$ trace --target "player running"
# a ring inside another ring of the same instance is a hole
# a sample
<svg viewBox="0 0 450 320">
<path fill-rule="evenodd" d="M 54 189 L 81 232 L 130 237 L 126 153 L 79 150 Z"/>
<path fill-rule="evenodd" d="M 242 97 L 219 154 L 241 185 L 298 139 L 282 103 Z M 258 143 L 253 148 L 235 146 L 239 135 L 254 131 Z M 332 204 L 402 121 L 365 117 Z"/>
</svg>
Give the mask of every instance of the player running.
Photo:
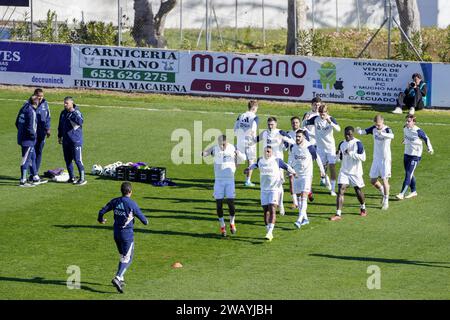
<svg viewBox="0 0 450 320">
<path fill-rule="evenodd" d="M 268 128 L 259 134 L 256 138 L 256 142 L 262 141 L 264 149 L 268 146 L 270 146 L 272 150 L 274 157 L 283 160 L 284 156 L 283 150 L 285 146 L 284 143 L 293 144 L 295 143 L 295 140 L 290 137 L 286 131 L 281 130 L 277 128 L 277 119 L 274 117 L 269 117 L 267 121 Z M 284 171 L 280 170 L 281 177 L 280 192 L 279 194 L 280 198 L 278 202 L 279 206 L 280 214 L 283 215 L 285 214 L 285 210 L 283 202 L 284 192 L 283 186 L 284 180 Z"/>
<path fill-rule="evenodd" d="M 229 211 L 230 230 L 232 234 L 236 234 L 235 215 L 235 206 L 234 202 L 235 196 L 235 178 L 236 164 L 240 161 L 244 161 L 246 156 L 238 150 L 233 145 L 228 143 L 225 135 L 223 135 L 218 137 L 218 145 L 212 147 L 202 152 L 202 157 L 210 156 L 214 156 L 214 170 L 215 176 L 214 191 L 213 195 L 216 201 L 216 208 L 220 226 L 220 232 L 224 238 L 226 235 L 226 225 L 224 220 L 223 207 L 224 198 L 227 198 L 227 202 Z"/>
<path fill-rule="evenodd" d="M 322 104 L 322 101 L 320 97 L 314 97 L 311 101 L 311 111 L 309 111 L 305 113 L 302 119 L 302 127 L 304 127 L 307 129 L 310 143 L 315 146 L 316 144 L 315 125 L 313 124 L 307 125 L 306 122 L 307 121 L 319 115 L 318 111 L 318 107 Z"/>
<path fill-rule="evenodd" d="M 333 133 L 333 129 L 340 133 L 341 129 L 340 126 L 334 118 L 328 114 L 328 107 L 322 103 L 318 109 L 319 115 L 311 118 L 304 123 L 305 126 L 314 126 L 315 130 L 315 135 L 317 146 L 317 152 L 321 158 L 322 162 L 326 169 L 328 166 L 330 170 L 331 182 L 328 176 L 325 177 L 325 182 L 332 196 L 336 196 L 335 190 L 336 180 L 336 170 L 335 166 L 336 160 L 336 152 L 335 141 Z"/>
<path fill-rule="evenodd" d="M 416 180 L 414 174 L 415 170 L 420 162 L 423 150 L 423 145 L 421 139 L 424 141 L 427 147 L 427 151 L 432 155 L 434 151 L 430 140 L 423 130 L 416 126 L 416 116 L 409 114 L 406 118 L 406 123 L 403 130 L 404 134 L 403 144 L 405 144 L 404 159 L 405 177 L 402 188 L 400 193 L 396 195 L 396 198 L 400 200 L 411 198 L 417 196 L 416 185 Z M 410 194 L 404 196 L 408 189 L 410 186 Z"/>
<path fill-rule="evenodd" d="M 288 131 L 288 133 L 289 137 L 295 141 L 296 137 L 296 133 L 300 128 L 300 119 L 295 116 L 290 119 L 291 123 L 292 130 Z M 292 207 L 294 209 L 298 208 L 298 202 L 297 195 L 294 193 L 293 188 L 293 176 L 289 174 L 289 178 L 290 190 L 293 202 Z M 291 147 L 292 145 L 285 143 L 286 148 L 288 151 L 288 162 L 286 162 L 292 166 L 292 160 Z"/>
<path fill-rule="evenodd" d="M 329 219 L 333 221 L 341 220 L 341 217 L 344 200 L 344 195 L 346 188 L 350 185 L 354 187 L 358 199 L 360 203 L 360 215 L 365 216 L 367 215 L 365 203 L 365 196 L 362 189 L 364 187 L 362 162 L 366 160 L 365 150 L 361 141 L 354 137 L 354 127 L 349 126 L 344 129 L 345 141 L 340 142 L 337 153 L 339 158 L 341 161 L 341 166 L 338 178 L 338 195 L 336 203 L 336 215 Z"/>
<path fill-rule="evenodd" d="M 371 184 L 377 189 L 379 190 L 382 196 L 382 210 L 387 210 L 389 207 L 389 193 L 390 189 L 389 180 L 391 176 L 391 140 L 394 139 L 394 135 L 391 128 L 390 128 L 384 124 L 384 118 L 380 115 L 376 115 L 374 118 L 374 125 L 366 129 L 356 128 L 356 132 L 361 135 L 372 134 L 374 142 L 373 159 L 370 171 Z M 378 181 L 378 178 L 381 178 L 382 182 Z"/>
<path fill-rule="evenodd" d="M 248 111 L 244 113 L 239 115 L 235 123 L 234 128 L 234 132 L 237 137 L 237 143 L 236 147 L 241 153 L 245 155 L 245 160 L 247 160 L 247 167 L 255 163 L 257 155 L 256 154 L 256 145 L 252 142 L 256 138 L 258 127 L 259 119 L 256 114 L 258 109 L 258 102 L 255 100 L 250 100 L 248 103 Z M 250 170 L 247 175 L 246 180 L 243 186 L 250 187 L 256 186 L 251 181 L 251 177 L 252 173 Z"/>
<path fill-rule="evenodd" d="M 325 172 L 320 157 L 318 157 L 314 146 L 306 140 L 307 131 L 303 129 L 298 129 L 296 132 L 296 144 L 290 146 L 290 154 L 291 160 L 290 164 L 296 172 L 296 175 L 293 179 L 293 193 L 298 197 L 299 209 L 299 215 L 295 225 L 298 228 L 309 223 L 307 215 L 307 197 L 311 190 L 312 179 L 313 175 L 313 160 L 316 160 L 320 171 L 321 176 L 325 176 Z"/>
<path fill-rule="evenodd" d="M 120 255 L 120 259 L 116 276 L 112 279 L 112 283 L 120 293 L 124 293 L 124 275 L 126 271 L 131 265 L 134 254 L 134 217 L 136 216 L 144 225 L 148 225 L 148 221 L 141 211 L 138 205 L 131 199 L 132 191 L 132 187 L 130 182 L 123 182 L 121 185 L 121 190 L 122 196 L 111 200 L 98 212 L 98 223 L 105 224 L 107 220 L 102 217 L 107 213 L 112 210 L 114 211 L 114 238 L 118 251 Z"/>
<path fill-rule="evenodd" d="M 259 158 L 256 163 L 245 169 L 244 171 L 245 175 L 249 170 L 253 170 L 259 167 L 260 173 L 261 203 L 264 214 L 264 220 L 266 227 L 266 234 L 265 239 L 271 241 L 273 238 L 273 232 L 276 220 L 276 209 L 280 199 L 280 191 L 282 184 L 282 173 L 281 169 L 287 170 L 291 174 L 296 175 L 295 170 L 289 165 L 285 163 L 282 159 L 275 157 L 271 146 L 267 145 L 264 149 L 264 156 Z"/>
</svg>

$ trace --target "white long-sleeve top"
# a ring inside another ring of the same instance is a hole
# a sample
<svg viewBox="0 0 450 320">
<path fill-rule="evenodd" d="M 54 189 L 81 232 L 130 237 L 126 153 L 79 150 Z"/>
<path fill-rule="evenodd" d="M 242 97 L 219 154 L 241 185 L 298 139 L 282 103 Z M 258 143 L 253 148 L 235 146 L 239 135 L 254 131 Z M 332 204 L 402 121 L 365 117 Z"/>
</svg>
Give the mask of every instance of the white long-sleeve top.
<svg viewBox="0 0 450 320">
<path fill-rule="evenodd" d="M 295 144 L 290 146 L 290 161 L 289 163 L 296 172 L 298 176 L 313 176 L 313 161 L 316 160 L 319 167 L 320 172 L 324 174 L 325 173 L 321 159 L 317 155 L 315 148 L 310 142 L 304 140 L 301 144 Z"/>
<path fill-rule="evenodd" d="M 244 150 L 244 148 L 252 144 L 253 140 L 256 136 L 258 127 L 259 119 L 257 115 L 254 112 L 248 111 L 247 112 L 240 114 L 235 122 L 234 128 L 234 132 L 237 138 L 237 145 L 240 150 Z"/>
<path fill-rule="evenodd" d="M 371 134 L 373 135 L 374 143 L 373 160 L 391 160 L 391 140 L 395 138 L 391 128 L 387 126 L 383 126 L 380 131 L 374 125 L 370 127 L 363 130 L 359 130 L 358 132 L 360 135 Z"/>
<path fill-rule="evenodd" d="M 313 125 L 315 128 L 315 135 L 317 148 L 322 151 L 327 153 L 336 154 L 335 138 L 334 140 L 333 129 L 340 133 L 341 129 L 337 121 L 332 117 L 330 117 L 331 122 L 329 124 L 327 120 L 322 119 L 320 116 L 316 116 L 304 122 L 304 126 L 309 126 Z"/>
<path fill-rule="evenodd" d="M 249 169 L 252 170 L 259 168 L 260 174 L 260 185 L 261 191 L 278 191 L 283 182 L 282 179 L 281 169 L 287 170 L 289 173 L 294 174 L 295 170 L 289 165 L 284 162 L 283 160 L 272 155 L 270 158 L 266 159 L 264 157 L 260 157 L 257 162 L 250 166 Z"/>
<path fill-rule="evenodd" d="M 270 145 L 273 151 L 273 156 L 277 158 L 283 159 L 284 157 L 283 151 L 284 147 L 284 142 L 287 142 L 289 144 L 295 144 L 295 140 L 290 137 L 287 132 L 279 129 L 275 129 L 271 130 L 264 130 L 257 138 L 258 142 L 262 141 L 264 148 Z"/>
<path fill-rule="evenodd" d="M 416 126 L 409 128 L 405 126 L 403 130 L 404 134 L 405 154 L 408 155 L 421 157 L 423 150 L 422 139 L 426 144 L 429 152 L 433 150 L 430 140 L 423 130 Z"/>
<path fill-rule="evenodd" d="M 366 154 L 362 143 L 358 138 L 354 138 L 349 141 L 343 141 L 339 143 L 338 150 L 338 156 L 341 162 L 340 172 L 350 175 L 363 176 L 363 171 L 362 162 L 366 161 Z"/>
<path fill-rule="evenodd" d="M 245 156 L 235 148 L 235 146 L 231 144 L 227 144 L 227 145 L 223 151 L 219 145 L 217 145 L 205 151 L 203 155 L 210 155 L 214 157 L 214 171 L 216 180 L 234 180 L 234 177 L 236 169 L 236 163 L 238 159 L 242 161 L 245 161 Z"/>
</svg>

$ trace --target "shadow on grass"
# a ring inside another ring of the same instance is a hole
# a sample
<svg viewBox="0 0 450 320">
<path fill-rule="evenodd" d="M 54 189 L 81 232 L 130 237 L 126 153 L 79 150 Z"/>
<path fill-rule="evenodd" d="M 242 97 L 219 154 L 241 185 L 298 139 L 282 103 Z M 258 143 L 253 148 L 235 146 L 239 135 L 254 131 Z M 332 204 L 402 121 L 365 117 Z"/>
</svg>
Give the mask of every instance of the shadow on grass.
<svg viewBox="0 0 450 320">
<path fill-rule="evenodd" d="M 250 243 L 255 244 L 259 244 L 264 242 L 257 238 L 235 236 L 227 237 L 223 237 L 219 234 L 213 233 L 197 233 L 176 231 L 144 229 L 136 228 L 133 232 L 140 233 L 153 234 L 171 236 L 184 236 L 196 238 L 200 238 L 220 240 L 230 240 L 241 241 Z M 81 229 L 88 229 L 113 230 L 113 226 L 87 225 L 53 225 L 56 227 L 66 229 L 70 229 L 74 228 Z"/>
<path fill-rule="evenodd" d="M 158 216 L 152 216 L 149 218 L 154 219 L 178 219 L 195 220 L 208 221 L 217 222 L 219 218 L 215 217 L 203 217 L 188 215 L 179 216 L 173 215 L 162 215 Z M 254 225 L 258 226 L 262 226 L 264 225 L 261 217 L 261 221 L 254 221 L 244 220 L 237 218 L 236 221 L 237 224 Z"/>
<path fill-rule="evenodd" d="M 20 178 L 19 176 L 15 177 L 0 175 L 0 185 L 11 186 L 15 186 L 19 187 L 19 182 Z"/>
<path fill-rule="evenodd" d="M 146 196 L 142 197 L 145 199 L 158 200 L 163 200 L 170 201 L 173 203 L 211 203 L 215 206 L 216 201 L 215 200 L 211 195 L 211 199 L 199 199 L 185 198 L 163 197 L 150 196 Z M 235 199 L 235 205 L 238 206 L 250 206 L 259 205 L 259 199 Z M 224 205 L 226 208 L 226 201 L 224 201 Z"/>
<path fill-rule="evenodd" d="M 19 282 L 26 283 L 30 283 L 46 285 L 56 285 L 67 286 L 67 282 L 63 280 L 52 280 L 46 279 L 42 277 L 36 277 L 28 279 L 22 278 L 10 277 L 6 277 L 0 276 L 0 282 L 3 281 Z M 114 291 L 109 292 L 97 290 L 83 284 L 81 284 L 80 289 L 83 290 L 95 293 L 110 294 L 112 294 L 116 292 Z M 100 285 L 102 284 L 94 283 L 88 283 L 86 284 L 95 285 Z"/>
<path fill-rule="evenodd" d="M 348 260 L 353 261 L 366 261 L 384 263 L 402 264 L 409 265 L 424 266 L 428 267 L 441 268 L 450 268 L 450 266 L 440 265 L 436 264 L 450 264 L 450 262 L 439 262 L 419 261 L 403 259 L 389 259 L 385 258 L 365 257 L 343 256 L 332 255 L 326 254 L 308 254 L 311 256 L 327 258 L 336 259 Z"/>
</svg>

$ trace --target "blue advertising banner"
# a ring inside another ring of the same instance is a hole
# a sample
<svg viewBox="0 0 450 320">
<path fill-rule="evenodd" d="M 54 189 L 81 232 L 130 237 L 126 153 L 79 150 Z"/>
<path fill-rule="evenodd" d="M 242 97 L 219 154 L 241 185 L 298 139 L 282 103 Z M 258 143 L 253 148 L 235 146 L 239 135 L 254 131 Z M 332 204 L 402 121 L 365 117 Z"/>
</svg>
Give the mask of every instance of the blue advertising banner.
<svg viewBox="0 0 450 320">
<path fill-rule="evenodd" d="M 29 5 L 29 0 L 0 0 L 0 6 L 15 6 L 28 7 Z"/>
<path fill-rule="evenodd" d="M 71 45 L 49 44 L 23 43 L 11 42 L 1 42 L 0 44 L 0 72 L 14 72 L 37 73 L 46 74 L 69 75 L 71 74 Z"/>
</svg>

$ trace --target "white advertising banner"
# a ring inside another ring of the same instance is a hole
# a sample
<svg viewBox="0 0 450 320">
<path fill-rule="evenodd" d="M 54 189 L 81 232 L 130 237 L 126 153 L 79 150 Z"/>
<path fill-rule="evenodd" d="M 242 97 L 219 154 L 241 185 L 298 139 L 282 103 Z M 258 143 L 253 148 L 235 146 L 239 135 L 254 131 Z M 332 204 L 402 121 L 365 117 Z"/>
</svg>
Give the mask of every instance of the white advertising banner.
<svg viewBox="0 0 450 320">
<path fill-rule="evenodd" d="M 72 48 L 72 74 L 74 78 L 74 87 L 83 88 L 120 90 L 127 91 L 153 92 L 170 93 L 189 93 L 189 88 L 186 86 L 187 82 L 181 71 L 180 58 L 181 53 L 176 51 L 140 48 L 112 47 L 80 45 L 74 45 Z"/>
<path fill-rule="evenodd" d="M 441 100 L 436 100 L 441 104 L 433 104 L 432 93 L 432 63 L 422 63 L 380 60 L 363 60 L 274 55 L 241 54 L 195 51 L 176 51 L 153 49 L 73 45 L 72 50 L 72 73 L 75 87 L 150 92 L 211 95 L 303 101 L 309 101 L 315 96 L 319 96 L 326 101 L 347 103 L 395 105 L 397 95 L 409 85 L 413 73 L 421 73 L 428 85 L 427 106 L 443 106 Z"/>
<path fill-rule="evenodd" d="M 197 51 L 178 51 L 159 49 L 79 45 L 68 45 L 14 42 L 6 41 L 0 43 L 0 83 L 52 87 L 68 87 L 143 92 L 240 97 L 279 100 L 302 101 L 308 102 L 317 95 L 325 101 L 340 103 L 394 105 L 398 94 L 408 88 L 413 73 L 421 73 L 428 87 L 426 107 L 450 107 L 450 91 L 447 86 L 450 81 L 450 65 L 442 63 L 423 63 L 387 60 L 371 60 L 273 55 L 243 54 Z"/>
</svg>

